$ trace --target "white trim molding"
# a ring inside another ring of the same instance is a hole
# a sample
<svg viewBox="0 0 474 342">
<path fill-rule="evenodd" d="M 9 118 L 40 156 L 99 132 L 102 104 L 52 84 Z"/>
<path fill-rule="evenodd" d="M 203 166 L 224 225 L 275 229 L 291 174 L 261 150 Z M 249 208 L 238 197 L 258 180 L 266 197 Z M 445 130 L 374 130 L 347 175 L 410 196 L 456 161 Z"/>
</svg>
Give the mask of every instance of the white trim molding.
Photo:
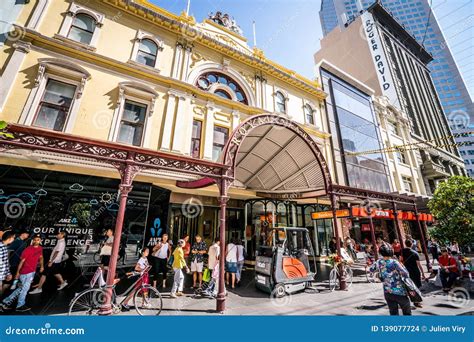
<svg viewBox="0 0 474 342">
<path fill-rule="evenodd" d="M 49 0 L 39 0 L 30 18 L 26 27 L 35 30 L 37 30 L 40 23 L 46 12 L 48 6 L 50 2 Z"/>
<path fill-rule="evenodd" d="M 101 28 L 104 22 L 105 15 L 94 11 L 87 7 L 72 2 L 69 9 L 66 13 L 64 20 L 60 29 L 59 34 L 55 35 L 55 38 L 66 40 L 76 43 L 83 47 L 85 46 L 89 46 L 89 48 L 95 49 L 97 45 L 98 40 Z M 68 37 L 69 32 L 74 19 L 78 14 L 86 14 L 90 16 L 95 20 L 96 24 L 93 35 L 92 34 L 91 42 L 87 45 L 73 40 Z"/>
<path fill-rule="evenodd" d="M 144 129 L 141 143 L 141 147 L 147 147 L 150 139 L 151 129 L 148 124 L 149 118 L 153 115 L 157 97 L 158 97 L 158 93 L 150 86 L 137 82 L 127 81 L 119 83 L 118 88 L 119 95 L 117 101 L 116 107 L 113 114 L 112 123 L 108 139 L 111 141 L 116 141 L 118 136 L 125 103 L 128 100 L 142 104 L 147 106 L 147 111 L 144 124 Z"/>
<path fill-rule="evenodd" d="M 288 115 L 288 110 L 289 96 L 288 92 L 284 89 L 274 86 L 273 99 L 274 108 L 274 112 L 278 114 L 283 114 Z M 277 94 L 280 93 L 283 95 L 283 96 L 285 100 L 285 111 L 283 112 L 279 111 L 277 105 Z"/>
<path fill-rule="evenodd" d="M 248 101 L 248 105 L 255 108 L 256 102 L 254 92 L 251 85 L 249 84 L 241 74 L 229 66 L 225 66 L 217 63 L 211 62 L 206 62 L 192 69 L 189 73 L 185 81 L 190 84 L 194 85 L 202 74 L 209 72 L 218 72 L 227 75 L 238 83 L 244 91 Z"/>
<path fill-rule="evenodd" d="M 134 42 L 129 63 L 143 67 L 151 68 L 159 72 L 160 70 L 158 66 L 160 58 L 160 53 L 164 48 L 164 43 L 162 39 L 150 33 L 146 32 L 142 30 L 138 30 Z M 157 52 L 155 64 L 153 67 L 142 64 L 137 61 L 137 57 L 141 41 L 145 39 L 148 39 L 154 42 L 157 46 Z"/>
<path fill-rule="evenodd" d="M 0 78 L 0 113 L 3 109 L 3 108 L 14 85 L 15 80 L 18 74 L 22 64 L 26 56 L 26 54 L 30 52 L 31 44 L 19 41 L 13 44 L 14 51 L 7 65 L 6 66 L 2 76 Z"/>
<path fill-rule="evenodd" d="M 64 127 L 63 132 L 67 133 L 71 133 L 75 122 L 86 82 L 91 76 L 89 72 L 80 66 L 67 60 L 52 58 L 42 58 L 38 60 L 38 72 L 33 86 L 19 120 L 19 124 L 32 125 L 40 102 L 46 87 L 48 80 L 52 79 L 76 86 L 76 91 Z"/>
</svg>

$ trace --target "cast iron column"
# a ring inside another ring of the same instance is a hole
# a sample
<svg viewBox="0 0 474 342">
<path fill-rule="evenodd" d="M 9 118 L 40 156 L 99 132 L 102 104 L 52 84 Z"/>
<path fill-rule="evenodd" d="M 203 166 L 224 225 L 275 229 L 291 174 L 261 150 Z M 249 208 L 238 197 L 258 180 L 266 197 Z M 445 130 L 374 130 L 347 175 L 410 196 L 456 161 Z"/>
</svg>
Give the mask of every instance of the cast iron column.
<svg viewBox="0 0 474 342">
<path fill-rule="evenodd" d="M 336 243 L 337 255 L 342 258 L 341 251 L 340 237 L 337 222 L 337 216 L 336 205 L 337 201 L 336 196 L 331 190 L 330 197 L 331 205 L 332 209 L 332 213 L 333 219 L 332 218 L 334 233 L 335 231 Z M 340 290 L 346 290 L 346 282 L 343 265 L 340 262 L 339 266 L 340 286 Z"/>
<path fill-rule="evenodd" d="M 371 233 L 371 237 L 375 259 L 376 261 L 378 258 L 378 248 L 376 243 L 375 230 L 372 217 L 372 213 L 370 205 L 370 201 L 371 200 L 367 199 L 367 203 L 368 203 L 366 211 L 367 211 Z"/>
<path fill-rule="evenodd" d="M 121 164 L 118 168 L 121 175 L 121 182 L 119 186 L 120 193 L 119 202 L 119 206 L 117 214 L 114 232 L 114 240 L 108 270 L 106 283 L 107 288 L 105 304 L 100 310 L 102 315 L 108 315 L 112 313 L 112 307 L 111 303 L 112 295 L 112 289 L 115 279 L 117 262 L 120 246 L 121 235 L 127 202 L 129 192 L 132 190 L 132 185 L 133 179 L 139 169 L 129 163 Z M 128 160 L 132 160 L 132 156 L 130 153 Z"/>
<path fill-rule="evenodd" d="M 398 238 L 400 242 L 402 250 L 404 247 L 404 243 L 403 238 L 401 232 L 401 228 L 399 224 L 398 215 L 397 206 L 395 201 L 392 202 L 393 209 L 394 221 L 395 227 L 397 231 Z"/>
<path fill-rule="evenodd" d="M 220 226 L 219 232 L 220 244 L 219 269 L 218 290 L 216 307 L 216 311 L 223 313 L 225 310 L 225 291 L 225 266 L 226 244 L 225 238 L 226 222 L 226 208 L 229 198 L 227 194 L 227 188 L 225 180 L 221 180 L 219 188 L 220 192 L 219 200 L 220 208 L 220 220 L 219 218 Z"/>
<path fill-rule="evenodd" d="M 413 204 L 417 223 L 420 233 L 421 236 L 423 253 L 425 256 L 427 267 L 429 271 L 431 268 L 430 261 L 427 249 L 425 236 L 424 231 L 420 223 L 419 216 L 416 203 Z"/>
</svg>

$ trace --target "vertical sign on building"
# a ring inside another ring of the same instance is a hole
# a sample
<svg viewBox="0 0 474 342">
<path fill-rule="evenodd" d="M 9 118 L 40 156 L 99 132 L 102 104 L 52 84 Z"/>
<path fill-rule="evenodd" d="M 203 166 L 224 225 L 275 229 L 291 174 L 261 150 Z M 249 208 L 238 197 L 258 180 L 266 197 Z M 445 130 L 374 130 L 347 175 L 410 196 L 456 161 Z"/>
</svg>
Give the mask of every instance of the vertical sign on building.
<svg viewBox="0 0 474 342">
<path fill-rule="evenodd" d="M 380 36 L 373 17 L 371 13 L 366 11 L 361 16 L 364 31 L 369 47 L 375 67 L 380 86 L 383 94 L 385 96 L 389 99 L 390 103 L 400 109 L 401 109 L 400 103 L 395 88 L 395 84 L 393 80 L 388 62 L 382 44 Z"/>
</svg>

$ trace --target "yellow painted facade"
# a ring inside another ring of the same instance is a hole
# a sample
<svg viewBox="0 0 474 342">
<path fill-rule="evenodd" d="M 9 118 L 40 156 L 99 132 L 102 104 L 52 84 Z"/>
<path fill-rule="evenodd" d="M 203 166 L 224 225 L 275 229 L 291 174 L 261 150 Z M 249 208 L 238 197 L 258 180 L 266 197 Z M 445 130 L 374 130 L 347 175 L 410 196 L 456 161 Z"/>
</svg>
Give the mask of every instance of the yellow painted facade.
<svg viewBox="0 0 474 342">
<path fill-rule="evenodd" d="M 197 24 L 194 18 L 170 13 L 145 1 L 137 0 L 130 5 L 123 1 L 45 0 L 34 0 L 24 5 L 15 23 L 17 36 L 7 41 L 0 51 L 3 88 L 0 92 L 4 97 L 0 102 L 0 120 L 27 125 L 32 125 L 48 79 L 55 79 L 66 83 L 70 81 L 79 89 L 73 100 L 63 132 L 75 135 L 108 141 L 116 141 L 124 98 L 138 102 L 143 100 L 148 109 L 141 147 L 189 156 L 190 152 L 193 119 L 202 122 L 200 158 L 211 160 L 214 135 L 212 131 L 214 127 L 225 127 L 231 132 L 242 121 L 252 115 L 276 112 L 275 92 L 280 91 L 286 96 L 286 113 L 280 114 L 298 123 L 316 140 L 331 168 L 330 136 L 324 113 L 323 101 L 326 95 L 317 81 L 311 81 L 266 58 L 263 51 L 249 47 L 245 38 L 209 20 Z M 249 104 L 226 99 L 196 86 L 197 76 L 210 70 L 217 71 L 230 76 L 245 92 Z M 3 156 L 0 163 L 27 167 L 115 178 L 119 175 L 113 169 L 105 170 L 92 165 L 55 161 L 50 166 L 34 160 Z M 67 37 L 73 19 L 82 12 L 97 18 L 91 44 L 79 43 Z M 160 44 L 154 68 L 136 62 L 136 49 L 141 37 L 151 37 Z M 161 176 L 139 175 L 136 180 L 153 183 L 176 192 L 214 196 L 218 193 L 217 188 L 192 191 L 176 188 L 174 180 Z M 256 192 L 232 188 L 229 195 L 236 199 L 255 198 Z M 314 112 L 314 124 L 306 123 L 304 105 L 310 105 Z"/>
</svg>

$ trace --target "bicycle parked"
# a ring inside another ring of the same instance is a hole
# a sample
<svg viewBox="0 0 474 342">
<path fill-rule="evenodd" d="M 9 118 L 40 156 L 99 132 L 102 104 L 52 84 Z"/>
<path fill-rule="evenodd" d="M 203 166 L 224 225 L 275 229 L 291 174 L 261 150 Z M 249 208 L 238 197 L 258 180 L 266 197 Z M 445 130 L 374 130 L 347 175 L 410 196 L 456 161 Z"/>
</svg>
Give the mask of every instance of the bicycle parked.
<svg viewBox="0 0 474 342">
<path fill-rule="evenodd" d="M 340 287 L 340 271 L 339 266 L 342 265 L 342 270 L 344 273 L 346 284 L 347 289 L 352 285 L 353 277 L 353 272 L 350 266 L 350 257 L 346 256 L 347 253 L 342 253 L 342 257 L 334 254 L 329 257 L 329 261 L 332 266 L 329 276 L 329 287 L 330 291 L 333 291 Z M 341 252 L 343 251 L 341 248 Z"/>
<path fill-rule="evenodd" d="M 116 294 L 115 288 L 118 281 L 113 285 L 106 285 L 103 276 L 103 271 L 99 266 L 91 281 L 91 288 L 78 293 L 72 300 L 69 307 L 68 315 L 99 315 L 104 309 L 109 291 L 111 291 L 111 299 L 112 313 L 116 314 L 121 312 L 125 301 L 132 295 L 134 307 L 137 313 L 142 316 L 147 315 L 160 315 L 162 308 L 162 297 L 159 291 L 155 288 L 145 283 L 144 279 L 148 277 L 148 273 L 151 267 L 147 267 L 142 273 L 132 272 L 128 275 L 128 278 L 139 275 L 138 279 L 125 291 L 119 295 Z M 98 282 L 99 288 L 94 287 Z M 118 301 L 118 297 L 124 298 Z"/>
</svg>

